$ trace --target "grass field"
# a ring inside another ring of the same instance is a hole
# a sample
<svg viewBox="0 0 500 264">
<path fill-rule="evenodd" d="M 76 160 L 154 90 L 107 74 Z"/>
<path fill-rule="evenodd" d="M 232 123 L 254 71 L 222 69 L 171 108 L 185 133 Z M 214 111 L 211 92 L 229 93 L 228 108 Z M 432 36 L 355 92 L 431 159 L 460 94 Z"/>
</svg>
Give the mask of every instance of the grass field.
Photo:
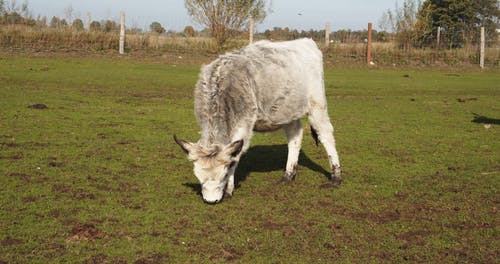
<svg viewBox="0 0 500 264">
<path fill-rule="evenodd" d="M 200 67 L 102 58 L 30 58 L 4 55 L 0 60 L 0 263 L 162 263 L 191 262 L 314 263 L 444 262 L 495 263 L 500 259 L 499 211 L 500 159 L 500 75 L 499 71 L 467 72 L 328 68 L 325 73 L 328 102 L 344 174 L 343 184 L 337 189 L 328 184 L 328 163 L 323 148 L 315 146 L 307 128 L 299 163 L 299 173 L 294 184 L 278 185 L 286 160 L 286 142 L 282 132 L 256 135 L 237 172 L 237 187 L 232 198 L 214 206 L 205 205 L 197 191 L 199 186 L 192 172 L 192 165 L 173 141 L 172 134 L 195 141 L 199 135 L 193 112 L 192 90 Z"/>
</svg>

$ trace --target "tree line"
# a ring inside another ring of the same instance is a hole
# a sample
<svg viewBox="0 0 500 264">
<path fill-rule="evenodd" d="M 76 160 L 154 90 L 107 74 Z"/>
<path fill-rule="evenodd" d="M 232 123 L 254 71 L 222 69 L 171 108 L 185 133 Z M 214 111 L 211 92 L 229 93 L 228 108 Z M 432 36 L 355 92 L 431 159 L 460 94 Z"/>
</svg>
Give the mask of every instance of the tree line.
<svg viewBox="0 0 500 264">
<path fill-rule="evenodd" d="M 488 44 L 497 43 L 500 17 L 499 0 L 405 0 L 402 5 L 385 11 L 379 21 L 380 31 L 372 31 L 373 40 L 378 42 L 395 41 L 400 49 L 433 47 L 437 45 L 437 35 L 441 36 L 440 40 L 442 47 L 457 48 L 476 44 L 479 40 L 479 28 L 484 27 L 486 32 Z M 158 22 L 153 22 L 148 30 L 159 34 L 180 35 L 188 37 L 195 36 L 212 36 L 215 40 L 220 49 L 229 38 L 239 38 L 248 36 L 249 23 L 252 18 L 256 24 L 261 23 L 272 10 L 265 0 L 185 0 L 185 6 L 194 22 L 206 28 L 196 32 L 192 26 L 186 26 L 182 32 L 168 31 Z M 0 24 L 19 24 L 37 28 L 48 28 L 70 29 L 79 31 L 84 30 L 84 23 L 80 18 L 72 19 L 72 11 L 71 5 L 65 10 L 66 18 L 53 17 L 49 20 L 45 17 L 34 18 L 28 8 L 27 1 L 20 5 L 14 0 L 10 1 L 0 0 Z M 293 29 L 276 27 L 256 34 L 256 38 L 262 38 L 276 40 L 287 40 L 305 37 L 320 40 L 324 39 L 324 30 L 316 30 L 300 31 Z M 367 37 L 367 30 L 339 30 L 331 33 L 330 38 L 333 42 L 348 43 L 364 42 Z M 119 23 L 112 20 L 91 21 L 89 31 L 114 32 L 119 32 Z M 128 32 L 141 33 L 143 29 L 137 28 L 129 28 Z"/>
<path fill-rule="evenodd" d="M 66 29 L 80 31 L 85 30 L 85 24 L 83 20 L 79 18 L 70 19 L 72 16 L 72 11 L 70 7 L 65 10 L 65 18 L 54 16 L 49 19 L 44 16 L 39 16 L 34 18 L 28 8 L 27 1 L 18 6 L 15 1 L 8 3 L 2 0 L 0 0 L 0 24 L 7 25 L 23 25 L 39 29 L 47 28 L 60 29 Z M 276 27 L 256 34 L 256 38 L 278 40 L 290 40 L 305 37 L 312 38 L 318 41 L 324 39 L 324 30 L 316 30 L 312 29 L 307 31 L 303 30 L 301 31 L 294 29 Z M 211 37 L 212 33 L 209 27 L 196 31 L 193 26 L 186 26 L 183 31 L 179 32 L 172 30 L 168 30 L 160 23 L 154 20 L 149 27 L 149 32 L 159 34 L 165 34 L 171 36 L 177 36 L 192 37 L 196 36 L 205 37 Z M 367 37 L 367 31 L 339 30 L 331 33 L 331 38 L 338 42 L 349 43 L 363 42 Z M 90 21 L 89 30 L 95 32 L 119 32 L 120 28 L 119 23 L 113 20 L 103 20 L 99 21 Z M 234 29 L 225 34 L 235 38 L 245 38 L 249 35 L 247 29 Z M 374 41 L 384 41 L 388 40 L 386 33 L 374 31 Z M 126 30 L 142 34 L 143 29 L 135 28 Z"/>
<path fill-rule="evenodd" d="M 497 29 L 499 28 L 500 16 L 500 1 L 494 0 L 405 0 L 402 6 L 396 5 L 395 9 L 388 9 L 382 16 L 379 22 L 379 27 L 384 30 L 394 32 L 394 37 L 399 47 L 404 49 L 414 47 L 421 48 L 430 47 L 434 47 L 438 44 L 437 37 L 439 34 L 441 46 L 452 49 L 478 44 L 479 40 L 480 28 L 484 26 L 486 34 L 486 38 L 489 44 L 496 43 L 498 39 Z"/>
<path fill-rule="evenodd" d="M 477 44 L 479 37 L 480 28 L 484 26 L 489 44 L 498 42 L 498 33 L 500 14 L 500 2 L 496 0 L 404 0 L 402 7 L 398 6 L 393 10 L 389 9 L 383 13 L 379 23 L 382 32 L 375 32 L 375 41 L 395 41 L 401 49 L 435 47 L 437 43 L 437 35 L 442 36 L 442 43 L 451 49 Z M 241 31 L 248 31 L 250 19 L 260 24 L 271 11 L 264 0 L 185 0 L 185 6 L 193 20 L 199 24 L 207 27 L 220 47 L 230 37 Z M 275 28 L 262 33 L 266 38 L 280 40 L 293 39 L 301 37 L 311 37 L 315 39 L 321 39 L 325 31 L 299 31 L 286 28 Z M 364 31 L 353 32 L 341 30 L 333 33 L 331 38 L 341 42 L 357 42 L 364 40 L 366 35 Z"/>
<path fill-rule="evenodd" d="M 38 16 L 34 18 L 28 7 L 28 3 L 26 1 L 19 5 L 16 1 L 9 2 L 2 0 L 0 0 L 0 25 L 22 25 L 38 29 L 48 28 L 59 29 L 64 29 L 81 31 L 85 30 L 85 25 L 82 19 L 78 18 L 73 19 L 73 10 L 70 6 L 64 10 L 66 18 L 62 18 L 55 16 L 49 19 L 45 16 Z M 120 28 L 119 23 L 113 20 L 108 19 L 98 21 L 94 20 L 89 22 L 89 30 L 95 32 L 119 32 Z M 143 29 L 135 28 L 131 28 L 127 31 L 137 32 L 141 32 Z"/>
</svg>

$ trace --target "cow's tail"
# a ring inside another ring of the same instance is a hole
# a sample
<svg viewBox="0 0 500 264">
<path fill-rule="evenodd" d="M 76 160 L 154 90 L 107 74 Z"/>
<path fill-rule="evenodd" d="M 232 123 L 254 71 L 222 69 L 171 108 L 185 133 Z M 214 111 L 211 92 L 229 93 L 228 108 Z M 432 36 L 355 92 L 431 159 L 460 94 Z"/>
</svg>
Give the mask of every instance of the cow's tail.
<svg viewBox="0 0 500 264">
<path fill-rule="evenodd" d="M 311 134 L 313 138 L 315 141 L 316 146 L 320 145 L 319 144 L 318 135 L 316 131 L 313 127 L 314 126 L 310 126 Z"/>
</svg>

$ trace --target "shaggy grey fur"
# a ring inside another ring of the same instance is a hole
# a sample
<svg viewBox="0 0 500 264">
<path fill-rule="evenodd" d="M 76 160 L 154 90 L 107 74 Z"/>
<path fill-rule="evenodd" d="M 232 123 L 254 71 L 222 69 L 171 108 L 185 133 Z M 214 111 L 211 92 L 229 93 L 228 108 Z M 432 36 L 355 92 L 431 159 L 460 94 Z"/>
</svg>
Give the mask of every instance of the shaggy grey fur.
<svg viewBox="0 0 500 264">
<path fill-rule="evenodd" d="M 285 71 L 291 57 L 297 56 L 297 50 L 291 49 L 286 50 L 268 47 L 258 47 L 268 42 L 261 42 L 237 52 L 225 54 L 210 64 L 204 67 L 201 74 L 195 90 L 195 112 L 202 131 L 202 136 L 199 144 L 207 145 L 215 143 L 229 144 L 238 125 L 244 125 L 256 131 L 262 132 L 275 130 L 292 121 L 300 118 L 307 112 L 307 94 L 303 88 L 304 84 L 299 72 Z"/>
</svg>

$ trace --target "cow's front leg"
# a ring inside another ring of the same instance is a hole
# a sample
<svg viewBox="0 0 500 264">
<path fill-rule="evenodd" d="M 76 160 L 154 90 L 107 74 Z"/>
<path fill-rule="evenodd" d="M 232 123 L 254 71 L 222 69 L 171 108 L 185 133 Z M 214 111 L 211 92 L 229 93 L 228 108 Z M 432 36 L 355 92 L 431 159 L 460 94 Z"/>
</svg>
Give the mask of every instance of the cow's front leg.
<svg viewBox="0 0 500 264">
<path fill-rule="evenodd" d="M 285 174 L 281 180 L 281 182 L 288 182 L 293 181 L 297 173 L 298 158 L 299 156 L 303 134 L 303 129 L 300 120 L 296 120 L 284 127 L 288 142 L 288 155 Z"/>
<path fill-rule="evenodd" d="M 234 188 L 234 175 L 236 170 L 237 164 L 238 163 L 235 163 L 229 168 L 227 173 L 228 180 L 225 191 L 224 196 L 224 198 L 231 198 L 233 194 Z"/>
</svg>

